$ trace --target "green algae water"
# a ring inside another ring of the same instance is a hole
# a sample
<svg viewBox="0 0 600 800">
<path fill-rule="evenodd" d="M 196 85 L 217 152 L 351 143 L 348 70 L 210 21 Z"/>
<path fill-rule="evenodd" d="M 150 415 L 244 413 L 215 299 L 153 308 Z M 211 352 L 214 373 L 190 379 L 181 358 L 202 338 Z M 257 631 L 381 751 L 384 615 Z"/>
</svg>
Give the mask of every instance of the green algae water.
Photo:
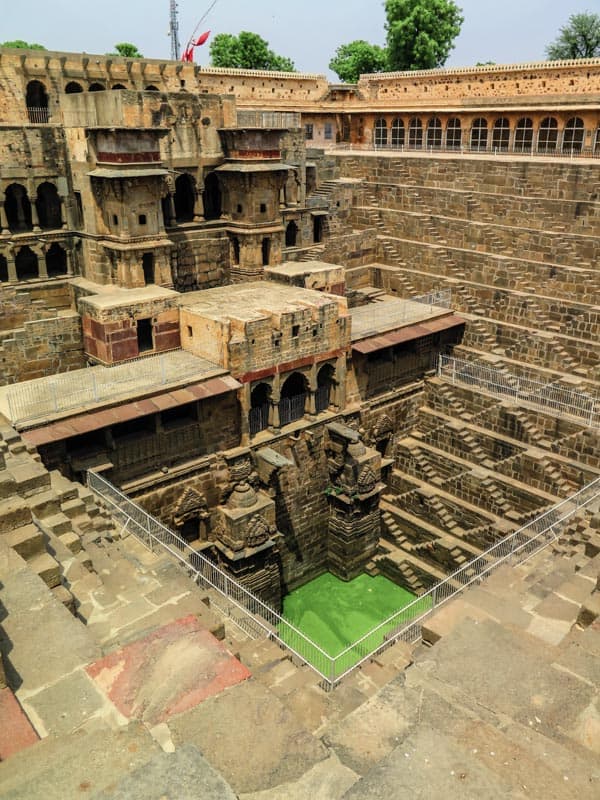
<svg viewBox="0 0 600 800">
<path fill-rule="evenodd" d="M 283 617 L 317 644 L 330 656 L 335 657 L 344 654 L 335 661 L 335 676 L 339 675 L 384 641 L 385 635 L 425 612 L 432 605 L 429 597 L 415 603 L 405 614 L 400 613 L 388 626 L 374 634 L 358 647 L 346 649 L 378 625 L 413 602 L 415 596 L 382 576 L 373 577 L 363 574 L 348 582 L 342 581 L 329 573 L 325 573 L 284 597 Z M 281 638 L 304 655 L 306 659 L 319 669 L 324 671 L 317 652 L 303 651 L 294 632 L 281 625 L 280 632 Z"/>
</svg>

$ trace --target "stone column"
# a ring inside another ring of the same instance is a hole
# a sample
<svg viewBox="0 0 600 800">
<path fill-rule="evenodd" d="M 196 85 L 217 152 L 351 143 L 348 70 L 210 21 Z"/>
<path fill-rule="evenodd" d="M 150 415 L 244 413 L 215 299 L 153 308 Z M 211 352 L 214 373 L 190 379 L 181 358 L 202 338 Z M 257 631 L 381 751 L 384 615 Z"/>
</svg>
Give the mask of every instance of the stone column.
<svg viewBox="0 0 600 800">
<path fill-rule="evenodd" d="M 193 214 L 194 214 L 194 221 L 199 222 L 204 221 L 204 204 L 203 193 L 200 191 L 195 191 L 195 198 Z"/>
<path fill-rule="evenodd" d="M 169 192 L 167 196 L 167 218 L 165 221 L 166 227 L 172 227 L 176 225 L 176 215 L 174 197 L 174 192 Z"/>
<path fill-rule="evenodd" d="M 36 247 L 38 248 L 32 248 L 38 257 L 38 274 L 40 278 L 48 278 L 46 259 L 45 259 L 47 248 Z"/>
<path fill-rule="evenodd" d="M 0 234 L 5 235 L 11 234 L 8 226 L 8 221 L 6 215 L 5 208 L 5 204 L 4 200 L 0 200 Z"/>
<path fill-rule="evenodd" d="M 69 208 L 66 203 L 64 198 L 61 194 L 59 197 L 61 212 L 61 228 L 66 230 L 69 226 L 74 227 L 72 223 L 72 219 L 70 219 Z"/>
<path fill-rule="evenodd" d="M 8 278 L 9 282 L 17 282 L 17 277 L 15 259 L 13 251 L 6 255 L 7 264 Z"/>
<path fill-rule="evenodd" d="M 28 189 L 28 194 L 30 201 L 31 214 L 33 231 L 40 231 L 39 217 L 32 186 L 30 185 Z M 22 200 L 20 204 L 22 206 Z"/>
<path fill-rule="evenodd" d="M 316 415 L 316 393 L 318 388 L 317 379 L 317 372 L 316 365 L 313 364 L 311 368 L 308 380 L 308 386 L 307 401 L 305 404 L 305 412 L 312 416 Z"/>
<path fill-rule="evenodd" d="M 65 248 L 66 255 L 67 271 L 67 275 L 72 276 L 73 274 L 73 253 L 71 248 Z"/>
<path fill-rule="evenodd" d="M 246 383 L 238 393 L 238 397 L 241 410 L 240 446 L 245 447 L 249 446 L 250 440 L 249 417 L 249 413 L 251 402 L 251 395 L 250 384 Z"/>
<path fill-rule="evenodd" d="M 278 374 L 273 377 L 273 381 L 270 400 L 271 405 L 269 416 L 269 428 L 279 428 L 280 426 L 279 408 L 280 396 L 280 378 Z"/>
</svg>

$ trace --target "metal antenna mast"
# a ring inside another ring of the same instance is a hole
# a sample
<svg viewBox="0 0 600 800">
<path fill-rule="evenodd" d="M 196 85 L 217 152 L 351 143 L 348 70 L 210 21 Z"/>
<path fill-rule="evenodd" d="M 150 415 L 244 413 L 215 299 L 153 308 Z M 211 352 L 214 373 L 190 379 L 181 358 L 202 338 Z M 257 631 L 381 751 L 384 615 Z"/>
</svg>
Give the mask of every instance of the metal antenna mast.
<svg viewBox="0 0 600 800">
<path fill-rule="evenodd" d="M 180 54 L 179 28 L 177 8 L 178 8 L 176 0 L 170 0 L 170 28 L 171 50 L 171 58 L 174 60 L 179 60 Z"/>
</svg>

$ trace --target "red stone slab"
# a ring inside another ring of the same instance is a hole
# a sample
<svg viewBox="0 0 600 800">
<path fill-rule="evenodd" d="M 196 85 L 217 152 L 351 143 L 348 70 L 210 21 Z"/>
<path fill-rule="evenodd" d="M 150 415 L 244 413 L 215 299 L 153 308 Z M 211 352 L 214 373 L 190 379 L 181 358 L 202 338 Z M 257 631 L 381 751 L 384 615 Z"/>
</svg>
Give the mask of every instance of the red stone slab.
<svg viewBox="0 0 600 800">
<path fill-rule="evenodd" d="M 39 737 L 19 704 L 10 688 L 0 689 L 0 762 L 37 742 Z"/>
<path fill-rule="evenodd" d="M 89 675 L 123 715 L 129 719 L 140 719 L 152 725 L 194 707 L 206 699 L 250 677 L 250 671 L 230 654 L 222 644 L 202 626 L 194 614 L 161 627 L 143 638 L 99 660 L 86 668 Z"/>
</svg>

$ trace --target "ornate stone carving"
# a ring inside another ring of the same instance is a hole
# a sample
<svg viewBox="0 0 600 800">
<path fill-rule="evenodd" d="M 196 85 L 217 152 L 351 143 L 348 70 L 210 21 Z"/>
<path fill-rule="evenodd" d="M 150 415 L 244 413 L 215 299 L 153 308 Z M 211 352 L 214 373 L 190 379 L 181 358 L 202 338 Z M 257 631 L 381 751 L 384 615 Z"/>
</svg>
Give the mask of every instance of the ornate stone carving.
<svg viewBox="0 0 600 800">
<path fill-rule="evenodd" d="M 255 547 L 260 545 L 267 541 L 267 540 L 271 534 L 271 530 L 269 524 L 262 516 L 257 514 L 252 517 L 248 525 L 246 537 L 246 542 L 248 546 Z"/>
<path fill-rule="evenodd" d="M 176 526 L 179 526 L 192 517 L 196 515 L 203 517 L 207 514 L 207 502 L 205 497 L 194 489 L 188 486 L 175 504 L 173 512 L 173 521 Z"/>
<path fill-rule="evenodd" d="M 366 465 L 360 473 L 357 482 L 358 491 L 363 494 L 366 494 L 374 490 L 377 484 L 377 478 L 370 466 Z"/>
<path fill-rule="evenodd" d="M 388 436 L 393 433 L 394 426 L 392 421 L 388 415 L 382 414 L 378 419 L 373 428 L 371 434 L 372 441 L 377 441 Z"/>
</svg>

